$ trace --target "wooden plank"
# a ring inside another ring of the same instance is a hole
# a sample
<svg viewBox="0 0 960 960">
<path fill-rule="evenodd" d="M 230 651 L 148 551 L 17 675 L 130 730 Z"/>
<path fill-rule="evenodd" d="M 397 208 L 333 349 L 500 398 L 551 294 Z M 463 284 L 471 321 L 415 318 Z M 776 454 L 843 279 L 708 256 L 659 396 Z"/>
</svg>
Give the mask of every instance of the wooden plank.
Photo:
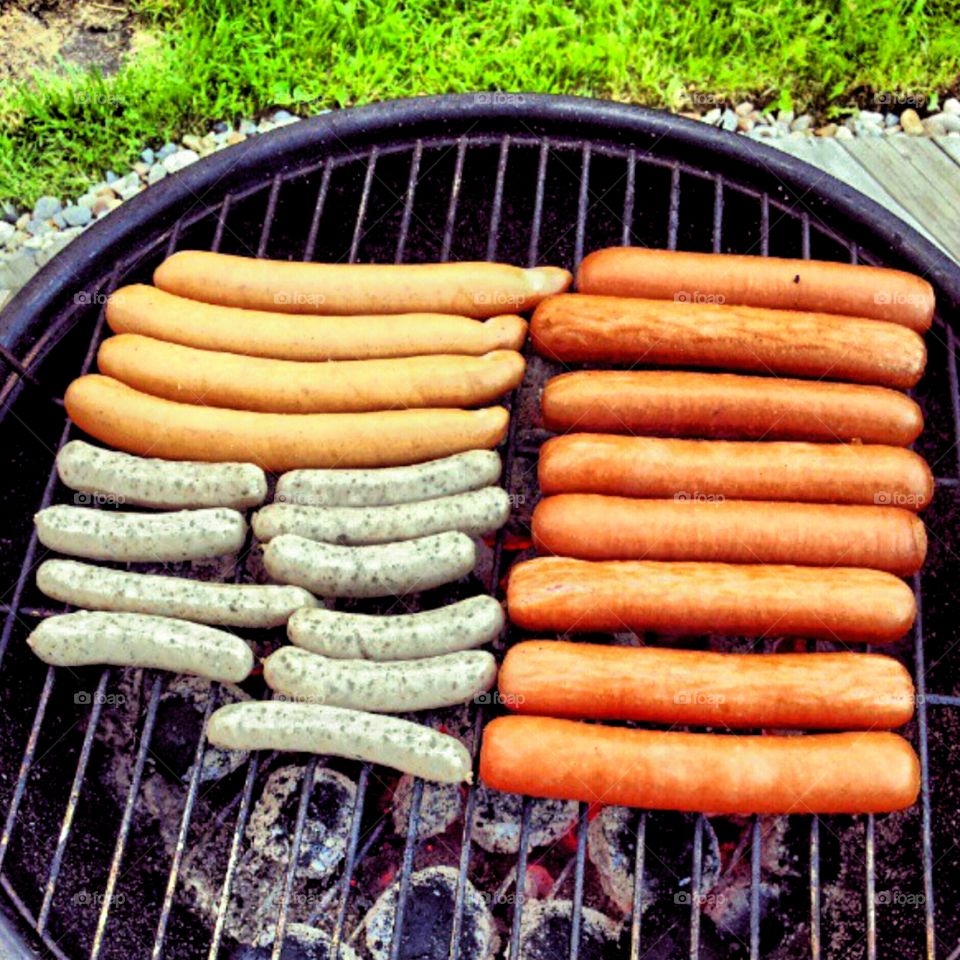
<svg viewBox="0 0 960 960">
<path fill-rule="evenodd" d="M 933 140 L 939 148 L 960 167 L 960 137 L 942 136 L 933 138 Z M 955 176 L 960 176 L 958 172 Z"/>
<path fill-rule="evenodd" d="M 780 138 L 772 142 L 792 155 L 813 165 L 863 193 L 901 219 L 927 239 L 939 245 L 936 240 L 910 212 L 885 189 L 883 185 L 847 153 L 840 142 L 833 138 Z"/>
<path fill-rule="evenodd" d="M 889 145 L 915 168 L 928 189 L 938 195 L 950 205 L 950 209 L 942 211 L 945 216 L 952 216 L 954 233 L 960 230 L 960 170 L 955 162 L 951 159 L 929 138 L 892 136 L 888 140 Z"/>
<path fill-rule="evenodd" d="M 960 235 L 953 212 L 945 209 L 947 205 L 934 185 L 918 173 L 918 168 L 898 153 L 889 143 L 890 137 L 871 137 L 842 141 L 843 148 L 917 219 L 953 259 L 960 260 Z"/>
</svg>

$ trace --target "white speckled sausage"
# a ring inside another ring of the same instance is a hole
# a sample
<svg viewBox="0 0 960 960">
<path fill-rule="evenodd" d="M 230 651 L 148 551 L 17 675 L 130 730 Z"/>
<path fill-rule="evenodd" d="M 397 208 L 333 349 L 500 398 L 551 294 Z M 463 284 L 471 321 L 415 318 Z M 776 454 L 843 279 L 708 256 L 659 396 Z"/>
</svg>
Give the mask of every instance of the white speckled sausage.
<svg viewBox="0 0 960 960">
<path fill-rule="evenodd" d="M 134 562 L 176 562 L 237 553 L 243 545 L 247 525 L 241 513 L 225 507 L 155 514 L 119 512 L 56 504 L 41 511 L 34 517 L 39 540 L 45 547 L 65 554 L 99 560 Z"/>
<path fill-rule="evenodd" d="M 321 607 L 296 610 L 287 623 L 288 638 L 294 645 L 332 658 L 395 661 L 432 657 L 480 646 L 495 639 L 503 630 L 505 618 L 501 603 L 489 595 L 480 595 L 443 607 L 411 614 L 383 616 L 332 611 Z"/>
<path fill-rule="evenodd" d="M 263 628 L 284 625 L 295 610 L 317 606 L 317 600 L 307 591 L 297 586 L 202 582 L 191 579 L 122 571 L 68 560 L 48 560 L 41 564 L 36 573 L 37 586 L 47 596 L 74 606 L 98 610 L 131 612 L 179 618 L 196 622 L 224 626 Z"/>
<path fill-rule="evenodd" d="M 144 458 L 125 453 L 100 448 L 75 439 L 66 444 L 57 455 L 56 462 L 60 479 L 69 488 L 120 503 L 159 508 L 231 507 L 240 509 L 261 504 L 267 496 L 267 483 L 263 469 L 249 463 L 201 463 Z"/>
<path fill-rule="evenodd" d="M 248 676 L 254 664 L 252 649 L 241 638 L 217 629 L 176 619 L 129 613 L 82 612 L 49 617 L 40 623 L 28 637 L 28 643 L 39 658 L 50 665 L 76 667 L 97 664 L 160 669 L 227 682 L 240 682 Z"/>
<path fill-rule="evenodd" d="M 228 704 L 215 711 L 208 722 L 207 736 L 210 743 L 224 749 L 247 750 L 273 750 L 324 754 L 377 763 L 432 781 L 450 783 L 468 782 L 472 779 L 471 760 L 466 747 L 457 739 L 422 725 L 398 718 L 322 705 L 276 701 Z"/>
<path fill-rule="evenodd" d="M 320 543 L 292 535 L 277 536 L 266 545 L 263 556 L 264 566 L 270 576 L 279 582 L 299 585 L 321 596 L 358 598 L 408 594 L 457 580 L 470 572 L 476 563 L 476 549 L 473 541 L 461 532 L 448 532 L 403 542 L 382 545 L 354 547 Z"/>
<path fill-rule="evenodd" d="M 292 700 L 381 713 L 395 713 L 440 708 L 465 703 L 491 689 L 497 678 L 496 660 L 490 652 L 474 650 L 448 654 L 424 660 L 389 663 L 373 663 L 363 660 L 337 660 L 295 647 L 282 647 L 270 655 L 263 663 L 264 681 L 275 691 Z"/>
<path fill-rule="evenodd" d="M 412 539 L 448 531 L 457 530 L 472 536 L 478 536 L 500 528 L 508 520 L 511 506 L 508 494 L 499 487 L 487 487 L 480 490 L 413 503 L 370 507 L 322 507 L 283 503 L 269 504 L 257 512 L 252 519 L 253 530 L 259 540 L 266 541 L 283 534 L 295 534 L 312 540 L 350 545 L 380 544 Z"/>
<path fill-rule="evenodd" d="M 457 494 L 495 484 L 499 479 L 502 467 L 499 454 L 489 450 L 473 450 L 416 465 L 364 470 L 344 469 L 304 469 L 287 472 L 278 479 L 275 501 L 317 506 L 376 506 L 414 502 Z"/>
</svg>

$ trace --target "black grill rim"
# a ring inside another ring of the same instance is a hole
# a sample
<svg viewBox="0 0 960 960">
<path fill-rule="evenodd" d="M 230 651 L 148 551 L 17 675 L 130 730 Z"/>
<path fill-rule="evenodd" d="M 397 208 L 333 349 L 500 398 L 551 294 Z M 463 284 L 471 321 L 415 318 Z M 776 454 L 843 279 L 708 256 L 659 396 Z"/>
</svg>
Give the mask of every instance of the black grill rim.
<svg viewBox="0 0 960 960">
<path fill-rule="evenodd" d="M 936 289 L 940 314 L 951 314 L 960 304 L 960 271 L 949 257 L 882 206 L 838 180 L 776 148 L 661 111 L 596 99 L 542 94 L 481 93 L 434 96 L 391 101 L 324 114 L 255 137 L 162 180 L 89 229 L 39 271 L 0 313 L 0 346 L 17 358 L 17 347 L 29 335 L 45 328 L 66 306 L 63 279 L 69 275 L 73 291 L 102 276 L 105 256 L 114 258 L 144 244 L 145 227 L 154 235 L 170 228 L 193 207 L 219 202 L 223 194 L 264 182 L 266 175 L 281 176 L 328 154 L 425 136 L 478 134 L 486 132 L 529 134 L 588 141 L 604 141 L 696 164 L 698 155 L 709 154 L 714 171 L 734 182 L 748 182 L 773 196 L 786 190 L 802 198 L 809 211 L 826 224 L 842 222 L 847 237 L 867 250 L 886 250 L 890 259 L 928 279 Z"/>
</svg>

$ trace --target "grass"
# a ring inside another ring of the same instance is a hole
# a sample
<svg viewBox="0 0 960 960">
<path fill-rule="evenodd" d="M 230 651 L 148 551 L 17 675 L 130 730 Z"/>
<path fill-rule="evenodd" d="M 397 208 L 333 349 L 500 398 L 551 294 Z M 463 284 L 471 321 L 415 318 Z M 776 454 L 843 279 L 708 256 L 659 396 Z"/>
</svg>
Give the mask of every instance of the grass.
<svg viewBox="0 0 960 960">
<path fill-rule="evenodd" d="M 93 73 L 34 77 L 0 86 L 0 198 L 31 202 L 43 192 L 70 196 L 109 167 L 124 173 L 143 146 L 188 133 L 206 133 L 211 121 L 251 116 L 274 105 L 305 113 L 390 98 L 427 93 L 497 90 L 585 94 L 678 109 L 714 101 L 743 99 L 829 114 L 849 105 L 864 91 L 931 95 L 953 88 L 960 73 L 960 17 L 952 0 L 808 0 L 618 0 L 302 0 L 134 0 L 135 10 L 157 40 L 108 80 Z"/>
</svg>

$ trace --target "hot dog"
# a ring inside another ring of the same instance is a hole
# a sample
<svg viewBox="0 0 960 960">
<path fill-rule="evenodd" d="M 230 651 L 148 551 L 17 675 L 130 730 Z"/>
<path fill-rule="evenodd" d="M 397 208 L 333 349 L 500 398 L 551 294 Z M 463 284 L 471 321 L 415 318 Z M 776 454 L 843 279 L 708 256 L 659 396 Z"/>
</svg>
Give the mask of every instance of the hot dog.
<svg viewBox="0 0 960 960">
<path fill-rule="evenodd" d="M 420 724 L 397 718 L 315 704 L 269 701 L 227 704 L 213 712 L 208 723 L 207 736 L 212 745 L 229 750 L 272 750 L 326 754 L 377 763 L 436 782 L 457 783 L 472 780 L 470 753 L 458 739 Z"/>
<path fill-rule="evenodd" d="M 546 296 L 566 290 L 572 279 L 570 272 L 553 266 L 525 269 L 503 264 L 475 262 L 388 265 L 376 264 L 329 264 L 262 260 L 201 251 L 180 251 L 163 262 L 154 273 L 154 283 L 160 289 L 195 300 L 244 308 L 306 314 L 396 314 L 424 311 L 488 318 L 509 308 L 519 313 L 530 309 Z"/>
<path fill-rule="evenodd" d="M 908 576 L 921 569 L 926 553 L 927 540 L 923 523 L 913 512 L 894 507 L 742 501 L 648 500 L 588 494 L 562 494 L 540 500 L 532 515 L 532 534 L 538 552 L 591 560 L 663 560 L 866 567 Z"/>
<path fill-rule="evenodd" d="M 509 414 L 501 406 L 468 411 L 447 409 L 387 411 L 349 414 L 281 414 L 202 408 L 149 396 L 103 375 L 88 375 L 73 381 L 63 398 L 69 415 L 81 429 L 105 443 L 128 452 L 165 458 L 207 461 L 246 460 L 274 472 L 307 467 L 373 467 L 416 463 L 479 447 L 492 448 L 504 438 Z"/>
<path fill-rule="evenodd" d="M 900 448 L 875 445 L 784 442 L 762 443 L 666 439 L 594 434 L 571 434 L 550 439 L 541 447 L 538 470 L 540 486 L 544 494 L 572 492 L 647 497 L 715 500 L 719 498 L 897 506 L 916 511 L 928 505 L 934 493 L 934 478 L 925 461 L 914 452 Z"/>
<path fill-rule="evenodd" d="M 626 561 L 595 562 L 549 557 L 520 562 L 510 570 L 507 591 L 508 615 L 513 623 L 530 631 L 648 631 L 684 634 L 712 633 L 749 636 L 794 636 L 853 642 L 882 643 L 898 640 L 911 628 L 916 610 L 913 593 L 903 581 L 885 572 L 852 568 L 824 569 L 792 566 Z"/>
<path fill-rule="evenodd" d="M 98 350 L 99 371 L 148 394 L 185 403 L 265 412 L 296 413 L 374 411 L 420 407 L 467 407 L 489 402 L 513 389 L 522 380 L 525 364 L 522 355 L 514 351 L 495 351 L 480 357 L 440 355 L 381 360 L 305 362 L 260 358 L 202 350 L 132 334 L 122 334 L 106 339 Z"/>
<path fill-rule="evenodd" d="M 577 275 L 577 289 L 584 293 L 656 299 L 706 299 L 721 303 L 794 310 L 809 310 L 871 318 L 898 323 L 922 332 L 931 326 L 935 303 L 932 286 L 920 277 L 898 270 L 840 263 L 726 254 L 712 254 L 632 248 L 609 248 L 593 252 L 583 259 Z"/>
<path fill-rule="evenodd" d="M 69 488 L 125 504 L 172 509 L 224 506 L 240 509 L 261 504 L 267 496 L 267 483 L 263 470 L 251 463 L 227 463 L 205 464 L 147 459 L 97 447 L 75 439 L 67 443 L 57 455 L 56 462 L 60 480 Z"/>
<path fill-rule="evenodd" d="M 920 765 L 912 747 L 901 737 L 891 732 L 854 732 L 791 736 L 739 736 L 705 733 L 666 732 L 609 727 L 562 719 L 510 716 L 494 719 L 484 730 L 480 759 L 480 778 L 490 787 L 507 792 L 590 803 L 723 814 L 877 813 L 903 809 L 914 803 L 920 788 Z"/>
<path fill-rule="evenodd" d="M 858 653 L 735 654 L 647 647 L 637 648 L 545 640 L 518 643 L 508 651 L 498 678 L 501 700 L 517 713 L 577 719 L 627 720 L 736 728 L 857 729 L 890 729 L 910 721 L 914 708 L 914 686 L 907 670 L 890 656 Z"/>
<path fill-rule="evenodd" d="M 923 416 L 918 404 L 898 391 L 881 387 L 730 374 L 671 371 L 635 371 L 591 370 L 563 374 L 548 381 L 542 393 L 541 406 L 546 428 L 560 432 L 572 430 L 664 436 L 742 439 L 846 441 L 907 446 L 922 432 Z"/>
<path fill-rule="evenodd" d="M 916 332 L 896 324 L 864 318 L 736 306 L 567 294 L 545 299 L 535 310 L 530 327 L 534 347 L 545 357 L 564 362 L 600 361 L 613 363 L 722 368 L 757 373 L 831 379 L 909 389 L 919 381 L 927 360 L 923 340 Z"/>
<path fill-rule="evenodd" d="M 141 284 L 119 289 L 109 297 L 106 308 L 107 323 L 115 333 L 142 334 L 162 340 L 213 351 L 299 361 L 344 360 L 407 357 L 429 354 L 458 354 L 479 355 L 502 349 L 520 349 L 526 339 L 527 323 L 517 315 L 497 315 L 484 322 L 465 317 L 430 312 L 389 316 L 368 315 L 341 317 L 301 316 L 201 303 Z"/>
</svg>

